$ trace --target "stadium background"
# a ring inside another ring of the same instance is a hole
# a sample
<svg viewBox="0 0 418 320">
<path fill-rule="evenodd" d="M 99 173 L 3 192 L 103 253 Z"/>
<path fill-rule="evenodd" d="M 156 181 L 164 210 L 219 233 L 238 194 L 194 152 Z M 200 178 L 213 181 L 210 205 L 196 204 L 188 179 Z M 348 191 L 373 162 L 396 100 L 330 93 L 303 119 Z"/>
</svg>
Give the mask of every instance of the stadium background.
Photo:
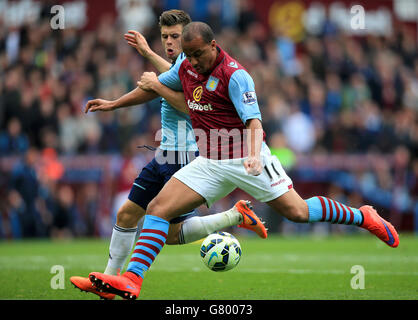
<svg viewBox="0 0 418 320">
<path fill-rule="evenodd" d="M 83 114 L 85 103 L 92 98 L 113 99 L 132 89 L 142 72 L 155 69 L 124 42 L 123 35 L 129 28 L 143 32 L 154 50 L 162 54 L 157 24 L 160 13 L 165 9 L 180 8 L 189 12 L 193 20 L 203 20 L 213 27 L 219 44 L 246 67 L 254 79 L 269 145 L 281 160 L 299 193 L 304 197 L 321 194 L 357 207 L 365 203 L 373 205 L 402 232 L 418 232 L 418 69 L 417 31 L 418 3 L 412 0 L 357 1 L 366 11 L 365 29 L 354 30 L 350 24 L 352 1 L 272 1 L 239 0 L 161 1 L 144 0 L 100 1 L 28 1 L 0 1 L 0 239 L 16 239 L 30 237 L 108 237 L 112 230 L 116 208 L 124 199 L 140 169 L 153 157 L 153 152 L 138 149 L 139 144 L 157 145 L 160 122 L 158 99 L 144 105 L 106 113 Z M 280 218 L 263 204 L 255 203 L 256 212 L 267 221 L 270 232 L 291 233 L 354 233 L 363 231 L 356 228 L 324 224 L 298 225 Z M 249 197 L 238 190 L 209 209 L 199 207 L 201 215 L 228 209 L 237 199 Z M 51 29 L 51 6 L 61 3 L 65 9 L 65 29 Z"/>
</svg>

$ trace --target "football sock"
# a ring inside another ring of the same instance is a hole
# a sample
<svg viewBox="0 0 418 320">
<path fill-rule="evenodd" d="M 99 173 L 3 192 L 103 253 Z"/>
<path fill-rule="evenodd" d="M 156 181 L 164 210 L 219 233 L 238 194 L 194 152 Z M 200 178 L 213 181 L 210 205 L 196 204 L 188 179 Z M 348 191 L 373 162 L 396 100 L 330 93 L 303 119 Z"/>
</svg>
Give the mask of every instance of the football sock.
<svg viewBox="0 0 418 320">
<path fill-rule="evenodd" d="M 137 228 L 123 228 L 115 225 L 113 229 L 110 243 L 109 252 L 109 258 L 107 266 L 104 272 L 106 274 L 113 275 L 117 274 L 118 270 L 122 270 L 126 260 L 130 253 L 135 242 Z"/>
<path fill-rule="evenodd" d="M 353 208 L 345 205 L 337 201 L 335 201 L 326 197 L 317 196 L 305 200 L 308 205 L 309 211 L 309 222 L 320 222 L 324 221 L 334 223 L 352 225 L 361 225 L 363 222 L 363 215 L 359 209 Z"/>
<path fill-rule="evenodd" d="M 190 243 L 206 237 L 207 235 L 216 231 L 242 223 L 242 214 L 234 207 L 226 211 L 201 217 L 194 216 L 184 221 L 179 234 L 179 243 L 182 244 Z"/>
<path fill-rule="evenodd" d="M 169 226 L 169 222 L 161 218 L 147 214 L 145 217 L 142 230 L 140 234 L 130 261 L 127 268 L 127 272 L 132 272 L 144 279 L 144 274 L 149 268 L 164 245 L 167 237 Z"/>
</svg>

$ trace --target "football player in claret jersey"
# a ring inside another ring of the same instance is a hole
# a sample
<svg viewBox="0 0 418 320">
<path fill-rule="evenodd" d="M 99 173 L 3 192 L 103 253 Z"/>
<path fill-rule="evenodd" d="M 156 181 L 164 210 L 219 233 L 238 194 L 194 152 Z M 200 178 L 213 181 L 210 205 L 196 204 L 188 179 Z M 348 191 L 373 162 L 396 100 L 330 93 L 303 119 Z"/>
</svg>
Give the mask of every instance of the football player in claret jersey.
<svg viewBox="0 0 418 320">
<path fill-rule="evenodd" d="M 176 217 L 181 212 L 186 212 L 204 203 L 209 206 L 238 187 L 260 201 L 266 203 L 278 213 L 295 222 L 306 223 L 320 222 L 337 223 L 359 226 L 368 230 L 391 247 L 397 247 L 399 243 L 398 234 L 392 225 L 380 217 L 372 207 L 367 205 L 357 209 L 322 196 L 317 196 L 304 200 L 299 196 L 277 158 L 271 155 L 270 151 L 264 140 L 260 111 L 252 78 L 244 68 L 217 45 L 212 30 L 207 24 L 200 22 L 192 22 L 183 29 L 182 47 L 187 59 L 178 60 L 173 68 L 157 77 L 154 73 L 146 73 L 137 84 L 144 89 L 159 92 L 168 88 L 184 91 L 186 104 L 184 108 L 188 109 L 196 136 L 200 154 L 195 160 L 175 173 L 155 198 L 148 205 L 144 226 L 160 249 L 164 244 L 170 220 Z M 91 280 L 106 291 L 116 293 L 123 297 L 134 299 L 139 295 L 145 272 L 150 266 L 133 255 L 126 272 L 120 276 L 110 276 L 95 272 L 90 274 Z M 136 250 L 143 250 L 144 246 L 138 242 Z"/>
<path fill-rule="evenodd" d="M 134 182 L 127 200 L 122 206 L 117 213 L 116 223 L 113 229 L 109 250 L 109 260 L 104 274 L 115 275 L 122 268 L 134 245 L 139 219 L 144 216 L 148 204 L 158 193 L 175 172 L 194 159 L 198 151 L 189 117 L 186 113 L 176 110 L 164 97 L 161 102 L 162 141 L 154 159 L 144 168 Z M 230 210 L 201 217 L 194 214 L 193 208 L 183 212 L 177 217 L 170 220 L 166 235 L 168 244 L 180 244 L 189 243 L 200 239 L 215 231 L 232 226 L 237 225 L 255 232 L 262 238 L 267 238 L 267 231 L 260 219 L 255 215 L 247 201 L 241 200 L 234 205 Z M 179 56 L 181 60 L 184 56 L 181 52 L 181 36 L 183 27 L 191 21 L 189 15 L 181 10 L 170 10 L 162 13 L 160 20 L 161 39 L 167 57 L 174 63 Z M 136 48 L 140 54 L 152 62 L 157 69 L 162 72 L 169 70 L 172 65 L 152 51 L 149 47 L 144 37 L 136 31 L 129 31 L 125 36 L 128 44 Z M 129 103 L 109 101 L 98 99 L 87 102 L 86 111 L 107 111 L 144 102 L 156 97 L 155 93 L 148 93 L 140 89 L 135 89 L 136 99 L 129 99 L 129 92 L 124 98 L 128 97 Z M 134 259 L 138 259 L 146 265 L 153 261 L 153 254 L 161 248 L 158 244 L 148 239 L 146 227 L 141 234 L 139 242 L 144 244 L 142 250 L 136 250 Z M 105 299 L 113 299 L 115 295 L 111 293 L 102 292 L 90 282 L 89 277 L 79 277 L 75 276 L 70 279 L 73 284 L 81 290 L 94 293 Z M 184 97 L 182 93 L 179 99 L 172 96 L 167 97 L 174 104 L 184 104 Z"/>
</svg>

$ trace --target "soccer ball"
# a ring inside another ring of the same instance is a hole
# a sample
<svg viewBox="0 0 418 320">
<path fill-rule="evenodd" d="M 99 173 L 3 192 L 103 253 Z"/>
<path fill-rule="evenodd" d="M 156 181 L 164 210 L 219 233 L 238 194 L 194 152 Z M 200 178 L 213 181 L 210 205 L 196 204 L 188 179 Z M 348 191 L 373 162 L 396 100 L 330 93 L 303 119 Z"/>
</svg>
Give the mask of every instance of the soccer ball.
<svg viewBox="0 0 418 320">
<path fill-rule="evenodd" d="M 215 271 L 227 271 L 232 269 L 237 266 L 240 260 L 242 252 L 241 247 L 239 242 L 234 236 L 229 233 L 225 232 L 217 232 L 209 235 L 205 238 L 201 245 L 200 250 L 200 254 L 202 258 L 203 262 L 210 270 Z"/>
</svg>

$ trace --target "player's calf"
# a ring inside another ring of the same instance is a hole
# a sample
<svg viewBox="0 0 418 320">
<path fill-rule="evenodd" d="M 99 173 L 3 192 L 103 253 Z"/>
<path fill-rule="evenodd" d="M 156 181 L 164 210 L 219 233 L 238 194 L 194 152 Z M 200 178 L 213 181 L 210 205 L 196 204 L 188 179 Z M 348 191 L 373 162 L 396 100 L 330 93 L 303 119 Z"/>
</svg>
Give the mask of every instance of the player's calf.
<svg viewBox="0 0 418 320">
<path fill-rule="evenodd" d="M 308 204 L 298 195 L 294 189 L 290 189 L 290 190 L 281 196 L 271 201 L 266 203 L 271 207 L 277 212 L 282 215 L 289 220 L 298 223 L 304 223 L 309 221 L 309 211 Z"/>
<path fill-rule="evenodd" d="M 126 201 L 119 209 L 117 213 L 116 220 L 116 225 L 123 228 L 132 228 L 136 227 L 141 217 L 145 216 L 145 210 L 140 206 L 133 202 L 129 200 L 126 200 Z"/>
<path fill-rule="evenodd" d="M 179 222 L 181 223 L 170 224 L 167 237 L 166 244 L 171 245 L 176 245 L 180 244 L 179 237 L 179 233 L 181 232 L 182 224 L 185 222 Z"/>
</svg>

